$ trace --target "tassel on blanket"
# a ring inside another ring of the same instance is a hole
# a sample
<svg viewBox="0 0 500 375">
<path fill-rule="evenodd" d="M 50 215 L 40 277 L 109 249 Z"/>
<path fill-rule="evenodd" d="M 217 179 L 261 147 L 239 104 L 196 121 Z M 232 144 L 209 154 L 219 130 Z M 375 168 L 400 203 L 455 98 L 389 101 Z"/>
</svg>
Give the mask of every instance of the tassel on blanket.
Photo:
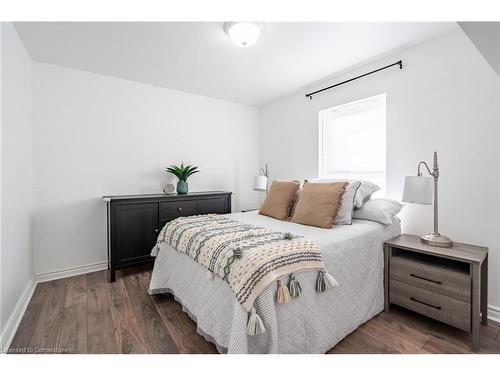
<svg viewBox="0 0 500 375">
<path fill-rule="evenodd" d="M 330 289 L 332 289 L 338 286 L 338 283 L 332 275 L 327 272 L 324 275 L 324 282 L 327 290 Z"/>
<path fill-rule="evenodd" d="M 296 298 L 300 297 L 300 296 L 302 292 L 300 283 L 296 280 L 294 275 L 292 274 L 291 273 L 289 282 L 288 287 L 290 294 L 291 298 L 297 299 Z"/>
<path fill-rule="evenodd" d="M 278 287 L 276 297 L 277 303 L 284 304 L 289 303 L 290 301 L 290 294 L 288 289 L 286 285 L 280 280 L 277 281 Z"/>
<path fill-rule="evenodd" d="M 316 291 L 319 292 L 323 292 L 327 290 L 331 289 L 337 286 L 338 282 L 327 272 L 319 271 L 316 286 Z"/>
<path fill-rule="evenodd" d="M 291 233 L 287 232 L 285 233 L 284 234 L 283 239 L 289 240 L 293 239 L 293 235 Z"/>
<path fill-rule="evenodd" d="M 257 313 L 254 307 L 252 307 L 248 321 L 247 328 L 247 334 L 250 336 L 260 335 L 266 331 L 263 323 L 261 319 Z"/>
</svg>

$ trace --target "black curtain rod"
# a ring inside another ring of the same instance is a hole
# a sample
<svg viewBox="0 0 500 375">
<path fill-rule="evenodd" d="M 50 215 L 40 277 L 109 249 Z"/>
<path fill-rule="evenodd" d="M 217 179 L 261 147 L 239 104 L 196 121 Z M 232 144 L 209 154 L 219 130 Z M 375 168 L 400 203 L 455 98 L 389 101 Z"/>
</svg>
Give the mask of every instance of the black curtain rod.
<svg viewBox="0 0 500 375">
<path fill-rule="evenodd" d="M 316 94 L 333 88 L 341 85 L 358 79 L 366 76 L 394 66 L 399 65 L 399 68 L 402 69 L 402 62 L 400 59 L 399 61 L 372 71 L 358 76 L 339 83 L 329 86 L 313 92 L 306 94 L 305 96 L 312 100 L 312 96 Z"/>
</svg>

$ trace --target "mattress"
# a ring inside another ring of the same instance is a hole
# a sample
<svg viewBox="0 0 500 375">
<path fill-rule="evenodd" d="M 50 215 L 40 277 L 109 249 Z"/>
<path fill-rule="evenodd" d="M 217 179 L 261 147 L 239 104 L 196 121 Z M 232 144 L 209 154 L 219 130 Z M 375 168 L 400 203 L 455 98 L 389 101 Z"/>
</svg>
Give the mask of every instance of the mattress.
<svg viewBox="0 0 500 375">
<path fill-rule="evenodd" d="M 218 277 L 214 277 L 202 266 L 186 255 L 180 253 L 164 243 L 157 252 L 151 254 L 156 257 L 149 289 L 149 294 L 172 293 L 183 308 L 197 324 L 198 332 L 215 344 L 221 353 L 324 353 L 363 323 L 382 311 L 383 307 L 383 242 L 400 234 L 400 221 L 396 218 L 392 224 L 387 225 L 365 220 L 354 220 L 352 225 L 344 225 L 329 229 L 317 228 L 278 220 L 260 215 L 255 211 L 251 212 L 228 214 L 231 218 L 246 223 L 266 227 L 277 231 L 288 232 L 313 240 L 320 248 L 327 269 L 340 284 L 334 289 L 321 294 L 315 291 L 317 272 L 307 272 L 296 274 L 296 279 L 300 282 L 303 292 L 301 297 L 283 305 L 275 303 L 276 283 L 271 284 L 257 299 L 255 306 L 266 327 L 266 332 L 258 336 L 247 336 L 246 329 L 248 314 L 237 301 L 227 283 Z"/>
</svg>

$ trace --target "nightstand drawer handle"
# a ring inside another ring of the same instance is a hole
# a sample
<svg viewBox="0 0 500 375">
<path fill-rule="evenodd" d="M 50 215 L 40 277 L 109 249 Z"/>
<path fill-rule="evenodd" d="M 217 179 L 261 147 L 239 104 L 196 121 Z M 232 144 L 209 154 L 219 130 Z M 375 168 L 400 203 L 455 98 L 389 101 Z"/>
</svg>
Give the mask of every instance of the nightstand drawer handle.
<svg viewBox="0 0 500 375">
<path fill-rule="evenodd" d="M 420 276 L 416 275 L 412 273 L 411 272 L 410 276 L 420 279 L 434 283 L 438 284 L 442 284 L 442 282 L 441 281 L 437 281 L 430 279 Z"/>
<path fill-rule="evenodd" d="M 182 211 L 182 207 L 179 207 L 178 210 L 180 213 Z"/>
<path fill-rule="evenodd" d="M 413 297 L 409 298 L 413 301 L 417 302 L 422 304 L 433 308 L 439 310 L 441 310 L 441 307 L 440 306 L 436 306 L 419 300 Z"/>
</svg>

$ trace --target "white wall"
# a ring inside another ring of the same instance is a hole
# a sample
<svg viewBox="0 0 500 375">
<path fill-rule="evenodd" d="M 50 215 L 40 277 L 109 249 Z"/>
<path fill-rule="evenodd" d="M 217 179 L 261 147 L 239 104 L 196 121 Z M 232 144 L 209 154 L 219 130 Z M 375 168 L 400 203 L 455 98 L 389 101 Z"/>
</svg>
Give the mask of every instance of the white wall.
<svg viewBox="0 0 500 375">
<path fill-rule="evenodd" d="M 1 23 L 1 52 L 1 190 L 1 311 L 0 324 L 3 342 L 7 323 L 11 317 L 21 296 L 32 280 L 32 223 L 32 141 L 31 118 L 31 61 L 11 23 Z"/>
<path fill-rule="evenodd" d="M 258 171 L 258 114 L 255 108 L 176 91 L 42 63 L 33 63 L 33 142 L 35 215 L 34 224 L 34 257 L 35 273 L 39 274 L 104 262 L 106 258 L 105 233 L 105 206 L 101 195 L 161 192 L 163 185 L 170 179 L 164 171 L 165 167 L 172 163 L 188 162 L 198 165 L 201 171 L 188 180 L 190 191 L 213 190 L 234 191 L 233 210 L 254 207 L 259 195 L 252 190 L 252 178 Z"/>
<path fill-rule="evenodd" d="M 490 304 L 500 306 L 499 194 L 499 86 L 499 78 L 459 28 L 434 39 L 358 68 L 314 87 L 310 91 L 403 59 L 404 69 L 393 68 L 339 87 L 314 97 L 312 101 L 304 97 L 305 90 L 263 107 L 259 111 L 261 164 L 270 163 L 271 178 L 316 178 L 318 171 L 318 111 L 330 107 L 382 93 L 387 93 L 387 194 L 400 200 L 403 176 L 416 173 L 417 162 L 421 160 L 432 161 L 432 151 L 438 150 L 441 171 L 440 184 L 440 231 L 457 241 L 485 245 L 490 248 Z M 432 208 L 427 206 L 407 205 L 402 212 L 403 232 L 419 234 L 432 231 Z"/>
</svg>

